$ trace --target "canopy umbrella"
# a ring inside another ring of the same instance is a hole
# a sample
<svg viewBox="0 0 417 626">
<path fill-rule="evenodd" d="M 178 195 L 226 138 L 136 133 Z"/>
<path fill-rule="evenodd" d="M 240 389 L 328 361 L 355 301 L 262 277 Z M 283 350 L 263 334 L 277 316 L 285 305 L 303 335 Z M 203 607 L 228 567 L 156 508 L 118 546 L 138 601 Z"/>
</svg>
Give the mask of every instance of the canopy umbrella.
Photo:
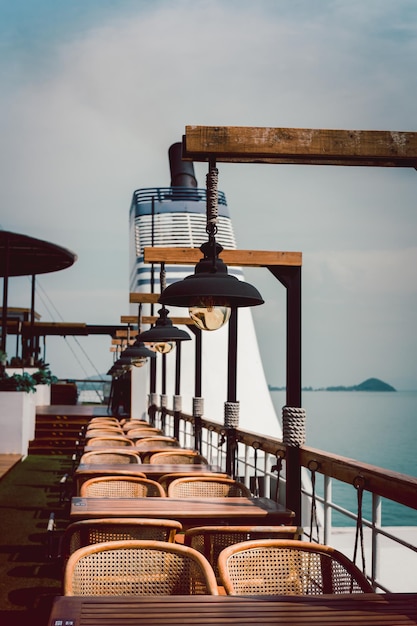
<svg viewBox="0 0 417 626">
<path fill-rule="evenodd" d="M 32 287 L 31 320 L 34 324 L 34 308 L 35 276 L 39 274 L 48 273 L 61 270 L 71 266 L 77 259 L 77 255 L 69 250 L 52 243 L 25 235 L 8 231 L 0 231 L 0 274 L 3 278 L 2 332 L 1 341 L 1 348 L 4 352 L 6 346 L 7 320 L 8 280 L 10 276 L 32 276 Z"/>
</svg>

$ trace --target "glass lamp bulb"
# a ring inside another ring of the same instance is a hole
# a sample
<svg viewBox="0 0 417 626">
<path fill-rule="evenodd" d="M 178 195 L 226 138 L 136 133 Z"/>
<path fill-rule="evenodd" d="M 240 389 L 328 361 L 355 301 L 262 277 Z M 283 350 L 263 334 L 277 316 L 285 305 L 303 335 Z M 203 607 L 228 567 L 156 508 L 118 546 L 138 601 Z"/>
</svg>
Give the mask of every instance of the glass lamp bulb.
<svg viewBox="0 0 417 626">
<path fill-rule="evenodd" d="M 162 342 L 158 343 L 154 343 L 153 345 L 153 349 L 157 352 L 163 354 L 169 353 L 173 350 L 175 346 L 175 342 Z"/>
<path fill-rule="evenodd" d="M 231 312 L 231 308 L 226 306 L 212 306 L 214 305 L 205 306 L 202 304 L 199 306 L 194 306 L 189 308 L 189 314 L 195 325 L 202 330 L 211 331 L 219 329 L 228 322 Z"/>
<path fill-rule="evenodd" d="M 135 359 L 132 359 L 132 365 L 136 367 L 142 367 L 146 362 L 146 357 L 139 357 Z"/>
</svg>

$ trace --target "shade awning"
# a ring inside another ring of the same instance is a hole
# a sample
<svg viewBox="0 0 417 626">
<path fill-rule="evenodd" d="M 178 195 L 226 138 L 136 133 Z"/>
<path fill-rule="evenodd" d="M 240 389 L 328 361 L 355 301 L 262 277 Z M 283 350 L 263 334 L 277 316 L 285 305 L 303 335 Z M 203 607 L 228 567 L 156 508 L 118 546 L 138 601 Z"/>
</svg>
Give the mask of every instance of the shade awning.
<svg viewBox="0 0 417 626">
<path fill-rule="evenodd" d="M 18 276 L 42 274 L 62 270 L 72 266 L 77 259 L 77 255 L 69 250 L 55 244 L 25 235 L 8 231 L 0 231 L 0 276 Z"/>
</svg>

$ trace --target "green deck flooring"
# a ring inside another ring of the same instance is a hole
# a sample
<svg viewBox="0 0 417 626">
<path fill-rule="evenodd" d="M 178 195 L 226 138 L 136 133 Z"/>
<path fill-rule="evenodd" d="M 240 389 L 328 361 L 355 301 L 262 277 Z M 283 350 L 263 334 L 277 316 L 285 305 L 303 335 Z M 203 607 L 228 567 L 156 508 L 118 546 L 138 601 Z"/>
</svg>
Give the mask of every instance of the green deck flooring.
<svg viewBox="0 0 417 626">
<path fill-rule="evenodd" d="M 34 455 L 29 456 L 10 470 L 0 481 L 0 624 L 6 626 L 42 626 L 46 626 L 50 603 L 54 595 L 59 595 L 61 587 L 61 565 L 57 558 L 49 558 L 47 525 L 51 511 L 55 514 L 57 536 L 68 523 L 68 503 L 60 503 L 60 478 L 71 470 L 71 457 Z"/>
</svg>

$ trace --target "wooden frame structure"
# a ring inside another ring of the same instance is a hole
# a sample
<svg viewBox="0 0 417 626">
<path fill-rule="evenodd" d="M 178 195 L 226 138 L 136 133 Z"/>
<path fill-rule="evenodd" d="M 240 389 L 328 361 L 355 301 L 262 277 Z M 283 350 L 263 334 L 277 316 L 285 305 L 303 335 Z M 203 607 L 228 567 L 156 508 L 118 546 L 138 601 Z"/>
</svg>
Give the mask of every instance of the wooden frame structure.
<svg viewBox="0 0 417 626">
<path fill-rule="evenodd" d="M 386 167 L 411 167 L 417 169 L 417 132 L 279 128 L 257 127 L 186 126 L 183 142 L 183 159 L 204 162 L 254 163 Z M 287 406 L 301 407 L 301 253 L 262 253 L 251 251 L 238 251 L 224 250 L 221 255 L 225 263 L 246 266 L 266 266 L 287 289 Z M 287 469 L 287 507 L 295 511 L 295 523 L 301 524 L 301 468 L 298 448 L 287 447 L 286 455 Z M 145 262 L 196 263 L 201 255 L 199 250 L 154 248 L 145 250 Z M 267 260 L 267 254 L 278 256 Z"/>
<path fill-rule="evenodd" d="M 316 129 L 255 127 L 187 126 L 183 142 L 183 160 L 206 161 L 212 159 L 218 162 L 327 165 L 386 167 L 410 167 L 417 168 L 417 132 Z"/>
</svg>

